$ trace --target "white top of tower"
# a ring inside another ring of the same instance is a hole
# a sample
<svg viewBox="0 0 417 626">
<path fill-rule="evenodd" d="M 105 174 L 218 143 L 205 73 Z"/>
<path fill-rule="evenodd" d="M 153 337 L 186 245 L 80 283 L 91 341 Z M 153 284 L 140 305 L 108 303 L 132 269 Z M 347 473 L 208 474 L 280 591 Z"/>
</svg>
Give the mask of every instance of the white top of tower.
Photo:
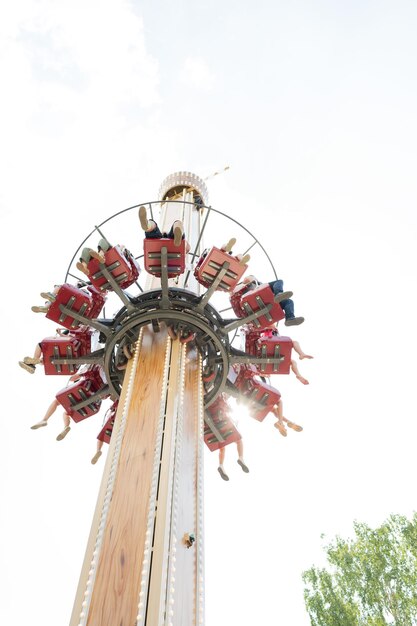
<svg viewBox="0 0 417 626">
<path fill-rule="evenodd" d="M 182 192 L 184 188 L 193 191 L 202 198 L 203 205 L 208 205 L 208 189 L 203 179 L 190 172 L 181 171 L 168 175 L 163 181 L 159 190 L 159 196 L 160 200 L 165 200 L 169 196 L 174 196 L 178 193 Z"/>
</svg>

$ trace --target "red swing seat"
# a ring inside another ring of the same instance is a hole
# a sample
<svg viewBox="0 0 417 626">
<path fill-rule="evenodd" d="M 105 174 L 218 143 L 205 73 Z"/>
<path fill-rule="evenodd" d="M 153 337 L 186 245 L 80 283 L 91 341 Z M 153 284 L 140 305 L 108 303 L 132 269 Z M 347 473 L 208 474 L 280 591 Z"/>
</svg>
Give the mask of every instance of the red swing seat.
<svg viewBox="0 0 417 626">
<path fill-rule="evenodd" d="M 118 405 L 118 399 L 110 408 L 106 416 L 108 415 L 108 418 L 106 420 L 102 429 L 97 437 L 97 439 L 105 443 L 109 444 L 111 438 Z"/>
<path fill-rule="evenodd" d="M 256 350 L 255 355 L 259 357 L 280 357 L 285 359 L 276 364 L 258 364 L 257 367 L 259 372 L 263 375 L 289 374 L 291 363 L 291 353 L 293 345 L 291 338 L 282 336 L 275 336 L 267 337 L 268 336 L 257 339 L 255 346 Z"/>
<path fill-rule="evenodd" d="M 260 310 L 266 305 L 273 304 L 270 310 L 251 322 L 252 325 L 257 328 L 266 328 L 276 324 L 277 322 L 285 317 L 284 311 L 280 305 L 274 301 L 274 294 L 271 288 L 268 284 L 264 284 L 253 289 L 242 295 L 240 304 L 245 316 Z"/>
<path fill-rule="evenodd" d="M 90 352 L 91 348 L 91 340 L 92 330 L 84 326 L 78 330 L 74 330 L 68 335 L 64 335 L 56 337 L 49 337 L 42 340 L 40 344 L 43 356 L 44 373 L 47 375 L 71 375 L 78 371 L 80 364 L 75 364 L 51 363 L 52 359 L 59 358 L 65 358 L 70 359 L 84 356 Z"/>
<path fill-rule="evenodd" d="M 139 265 L 131 253 L 127 250 L 122 251 L 121 245 L 116 245 L 106 250 L 105 255 L 104 264 L 121 289 L 125 289 L 135 282 L 139 276 L 140 270 Z M 109 290 L 112 290 L 112 286 L 104 275 L 100 266 L 100 261 L 92 257 L 88 264 L 89 277 L 92 284 L 97 290 L 101 292 Z"/>
<path fill-rule="evenodd" d="M 244 393 L 245 399 L 248 403 L 248 406 L 251 417 L 259 421 L 262 421 L 279 401 L 281 397 L 281 395 L 279 391 L 273 387 L 255 379 L 247 380 L 246 385 L 246 389 Z"/>
<path fill-rule="evenodd" d="M 251 365 L 241 365 L 238 370 L 238 375 L 233 385 L 242 393 L 242 399 L 248 406 L 251 417 L 261 422 L 266 416 L 279 401 L 281 397 L 280 392 L 273 387 L 255 378 L 258 373 L 256 368 Z"/>
<path fill-rule="evenodd" d="M 259 329 L 255 328 L 252 324 L 247 324 L 249 325 L 242 327 L 245 334 L 245 352 L 254 356 L 257 354 L 256 349 L 256 344 L 257 340 L 267 335 L 272 337 L 273 330 L 272 328 L 268 329 Z"/>
<path fill-rule="evenodd" d="M 229 415 L 230 408 L 224 398 L 220 395 L 210 407 L 206 411 L 207 416 L 212 420 L 213 425 L 220 435 L 223 441 L 219 441 L 215 432 L 212 431 L 209 423 L 205 422 L 204 429 L 204 441 L 208 448 L 212 451 L 220 449 L 234 442 L 237 442 L 241 440 L 241 436 Z"/>
<path fill-rule="evenodd" d="M 82 324 L 78 329 L 75 329 L 70 332 L 70 335 L 75 337 L 81 342 L 82 346 L 82 356 L 89 353 L 91 349 L 92 336 L 95 331 L 91 328 Z"/>
<path fill-rule="evenodd" d="M 243 318 L 246 314 L 244 310 L 241 305 L 241 300 L 243 295 L 248 292 L 248 285 L 243 283 L 237 285 L 232 291 L 230 298 L 230 302 L 233 310 L 235 314 L 238 318 Z"/>
<path fill-rule="evenodd" d="M 92 307 L 89 316 L 90 319 L 94 319 L 98 317 L 106 301 L 107 297 L 105 292 L 100 292 L 97 288 L 92 285 L 87 285 L 87 290 L 91 293 L 92 299 Z"/>
<path fill-rule="evenodd" d="M 144 238 L 144 258 L 145 268 L 148 273 L 156 277 L 161 277 L 162 269 L 162 248 L 167 248 L 167 257 L 168 279 L 177 276 L 183 273 L 185 269 L 185 239 L 182 239 L 180 246 L 174 246 L 174 240 L 170 238 Z"/>
<path fill-rule="evenodd" d="M 229 379 L 233 381 L 234 386 L 242 392 L 246 387 L 246 380 L 251 379 L 258 374 L 257 370 L 255 366 L 250 364 L 237 364 L 232 366 L 231 370 L 229 373 Z"/>
<path fill-rule="evenodd" d="M 69 314 L 61 312 L 60 305 L 63 305 L 70 309 L 92 320 L 92 313 L 94 304 L 92 295 L 89 292 L 69 284 L 63 284 L 57 292 L 55 301 L 51 303 L 46 314 L 46 317 L 70 330 L 76 329 L 82 323 L 75 319 Z"/>
<path fill-rule="evenodd" d="M 247 353 L 257 357 L 268 357 L 283 358 L 284 360 L 276 364 L 256 364 L 257 371 L 262 375 L 289 374 L 291 361 L 291 352 L 293 345 L 291 338 L 274 334 L 273 328 L 261 330 L 250 328 L 245 337 L 245 349 Z"/>
<path fill-rule="evenodd" d="M 240 263 L 235 257 L 216 247 L 212 247 L 206 256 L 201 256 L 194 271 L 194 275 L 199 283 L 208 288 L 209 288 L 217 277 L 225 262 L 229 264 L 228 269 L 217 287 L 217 290 L 226 291 L 231 291 L 236 285 L 246 270 L 248 266 Z"/>
<path fill-rule="evenodd" d="M 81 375 L 80 380 L 63 389 L 56 394 L 56 398 L 58 401 L 75 422 L 79 422 L 97 413 L 101 406 L 102 398 L 95 399 L 89 404 L 76 410 L 72 408 L 80 402 L 86 400 L 95 394 L 106 385 L 100 376 L 99 367 L 94 367 Z"/>
</svg>

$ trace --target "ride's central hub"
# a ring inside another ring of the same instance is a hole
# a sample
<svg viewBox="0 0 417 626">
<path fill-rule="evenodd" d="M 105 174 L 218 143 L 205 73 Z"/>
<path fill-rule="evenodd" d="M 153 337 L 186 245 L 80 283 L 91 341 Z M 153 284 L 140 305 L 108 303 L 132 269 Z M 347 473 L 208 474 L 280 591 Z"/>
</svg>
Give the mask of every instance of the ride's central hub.
<svg viewBox="0 0 417 626">
<path fill-rule="evenodd" d="M 229 360 L 230 348 L 228 334 L 224 332 L 224 322 L 218 312 L 209 303 L 201 308 L 201 299 L 193 293 L 184 289 L 169 288 L 167 305 L 162 290 L 151 290 L 131 300 L 129 305 L 122 308 L 117 314 L 109 327 L 104 349 L 104 368 L 108 382 L 113 394 L 120 395 L 124 374 L 123 367 L 127 354 L 131 351 L 131 347 L 137 340 L 142 327 L 152 325 L 154 332 L 159 332 L 162 325 L 166 326 L 172 338 L 177 337 L 181 342 L 194 341 L 202 357 L 203 369 L 206 375 L 204 405 L 209 406 L 215 399 L 221 387 L 225 384 L 230 365 Z"/>
</svg>

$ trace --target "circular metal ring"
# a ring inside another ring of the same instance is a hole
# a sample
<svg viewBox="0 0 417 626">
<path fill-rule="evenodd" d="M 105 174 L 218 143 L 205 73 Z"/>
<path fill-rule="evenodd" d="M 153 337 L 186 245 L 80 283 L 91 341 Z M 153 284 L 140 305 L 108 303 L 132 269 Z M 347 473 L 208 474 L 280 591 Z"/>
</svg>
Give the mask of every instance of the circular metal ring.
<svg viewBox="0 0 417 626">
<path fill-rule="evenodd" d="M 120 373 L 116 368 L 116 351 L 126 338 L 132 343 L 139 334 L 140 328 L 155 321 L 160 322 L 182 322 L 193 331 L 200 334 L 216 353 L 216 377 L 206 392 L 204 400 L 206 407 L 210 406 L 225 385 L 229 369 L 229 344 L 228 337 L 218 332 L 218 324 L 210 323 L 210 319 L 195 315 L 193 310 L 186 310 L 187 301 L 182 301 L 183 308 L 162 309 L 155 307 L 151 309 L 144 310 L 140 308 L 135 313 L 129 313 L 123 308 L 115 318 L 114 330 L 105 343 L 104 368 L 108 383 L 112 394 L 119 396 L 121 391 L 121 378 Z M 156 298 L 153 303 L 157 302 Z"/>
</svg>

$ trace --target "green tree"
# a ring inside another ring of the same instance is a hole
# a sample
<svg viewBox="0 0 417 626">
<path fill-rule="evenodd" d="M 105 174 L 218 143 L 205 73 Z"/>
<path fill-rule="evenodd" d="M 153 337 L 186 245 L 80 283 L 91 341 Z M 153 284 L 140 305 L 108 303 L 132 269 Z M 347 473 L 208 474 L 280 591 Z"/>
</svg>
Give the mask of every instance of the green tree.
<svg viewBox="0 0 417 626">
<path fill-rule="evenodd" d="M 339 537 L 325 547 L 329 569 L 313 567 L 303 573 L 305 604 L 313 626 L 417 626 L 417 512 L 411 520 L 399 515 L 392 515 L 379 528 L 373 529 L 362 523 L 354 522 L 355 538 L 346 540 Z"/>
</svg>

